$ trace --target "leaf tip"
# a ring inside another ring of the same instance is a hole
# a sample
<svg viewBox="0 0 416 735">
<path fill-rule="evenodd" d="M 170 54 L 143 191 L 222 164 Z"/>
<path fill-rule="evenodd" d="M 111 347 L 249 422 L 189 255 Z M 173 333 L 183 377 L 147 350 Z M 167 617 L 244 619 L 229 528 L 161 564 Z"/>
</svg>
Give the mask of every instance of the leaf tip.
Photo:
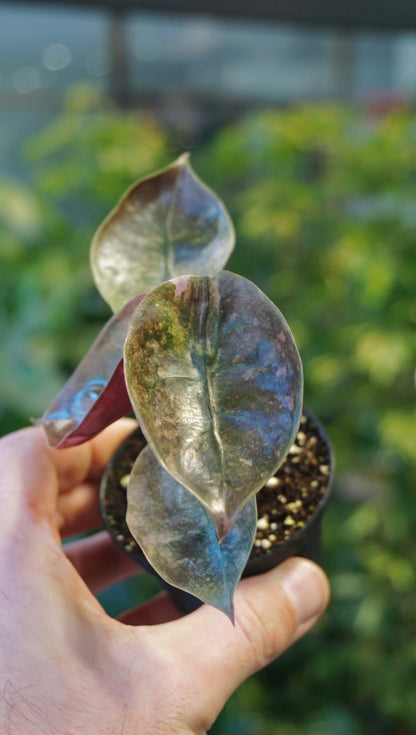
<svg viewBox="0 0 416 735">
<path fill-rule="evenodd" d="M 189 166 L 190 164 L 190 153 L 186 151 L 179 156 L 175 162 L 175 165 L 184 166 Z"/>
<path fill-rule="evenodd" d="M 228 590 L 224 588 L 224 593 L 223 598 L 221 602 L 215 603 L 212 602 L 208 604 L 213 604 L 219 611 L 223 613 L 227 616 L 234 627 L 235 627 L 235 617 L 233 601 L 233 591 Z"/>
</svg>

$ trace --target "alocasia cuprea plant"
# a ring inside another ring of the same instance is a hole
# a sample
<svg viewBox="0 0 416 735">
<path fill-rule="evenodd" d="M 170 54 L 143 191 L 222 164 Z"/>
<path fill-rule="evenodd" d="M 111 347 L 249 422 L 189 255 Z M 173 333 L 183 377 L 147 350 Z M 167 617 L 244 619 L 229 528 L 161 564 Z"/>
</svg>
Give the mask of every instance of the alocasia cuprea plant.
<svg viewBox="0 0 416 735">
<path fill-rule="evenodd" d="M 97 287 L 115 312 L 65 386 L 40 419 L 51 445 L 64 448 L 86 441 L 112 422 L 133 410 L 148 443 L 137 459 L 129 480 L 127 524 L 155 570 L 168 582 L 231 614 L 233 591 L 243 571 L 253 543 L 257 519 L 255 495 L 282 462 L 295 437 L 302 410 L 302 367 L 293 336 L 279 309 L 251 282 L 223 269 L 234 246 L 234 229 L 222 202 L 194 175 L 186 154 L 164 170 L 134 185 L 97 231 L 91 247 L 91 263 Z"/>
</svg>

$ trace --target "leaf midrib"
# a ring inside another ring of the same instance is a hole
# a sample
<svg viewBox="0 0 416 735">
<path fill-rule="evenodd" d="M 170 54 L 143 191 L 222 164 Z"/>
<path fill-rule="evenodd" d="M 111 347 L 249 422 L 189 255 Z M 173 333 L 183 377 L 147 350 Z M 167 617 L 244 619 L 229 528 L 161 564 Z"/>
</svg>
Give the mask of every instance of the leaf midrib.
<svg viewBox="0 0 416 735">
<path fill-rule="evenodd" d="M 163 240 L 162 244 L 163 252 L 162 254 L 163 258 L 163 280 L 168 280 L 174 276 L 174 271 L 172 265 L 172 255 L 173 249 L 172 245 L 173 241 L 171 221 L 175 208 L 175 201 L 181 175 L 181 171 L 178 171 L 171 195 L 171 198 L 166 217 L 163 229 Z"/>
<path fill-rule="evenodd" d="M 214 383 L 215 371 L 214 367 L 210 370 L 208 364 L 208 358 L 213 361 L 213 367 L 216 362 L 216 348 L 214 351 L 211 344 L 217 340 L 215 339 L 218 329 L 218 310 L 213 302 L 211 288 L 215 288 L 213 282 L 206 278 L 203 287 L 206 292 L 206 303 L 205 312 L 200 320 L 200 334 L 203 345 L 203 353 L 201 362 L 202 366 L 202 377 L 206 391 L 208 412 L 210 417 L 213 435 L 220 461 L 221 485 L 221 491 L 226 486 L 225 473 L 225 465 L 224 452 L 219 430 L 215 397 Z"/>
</svg>

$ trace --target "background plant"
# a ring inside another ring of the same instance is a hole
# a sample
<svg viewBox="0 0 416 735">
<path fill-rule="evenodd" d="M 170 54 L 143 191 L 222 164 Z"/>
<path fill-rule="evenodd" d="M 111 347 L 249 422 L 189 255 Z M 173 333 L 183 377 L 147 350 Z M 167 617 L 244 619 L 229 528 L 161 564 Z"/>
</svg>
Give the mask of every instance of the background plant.
<svg viewBox="0 0 416 735">
<path fill-rule="evenodd" d="M 261 113 L 218 132 L 193 154 L 195 168 L 227 204 L 236 228 L 238 246 L 228 267 L 254 280 L 288 317 L 304 362 L 306 405 L 317 413 L 328 429 L 337 456 L 337 490 L 325 520 L 325 564 L 333 584 L 333 602 L 325 621 L 314 633 L 262 673 L 247 682 L 233 698 L 212 732 L 258 735 L 409 735 L 416 727 L 416 684 L 413 634 L 416 605 L 416 481 L 414 384 L 416 303 L 415 216 L 414 212 L 416 120 L 411 111 L 394 112 L 378 120 L 342 107 L 318 105 Z M 28 146 L 25 156 L 34 181 L 24 189 L 8 181 L 2 183 L 1 294 L 2 335 L 0 381 L 3 431 L 26 424 L 28 415 L 38 415 L 85 352 L 109 312 L 95 293 L 84 253 L 96 226 L 132 179 L 164 165 L 179 152 L 169 135 L 150 120 L 70 111 Z"/>
</svg>

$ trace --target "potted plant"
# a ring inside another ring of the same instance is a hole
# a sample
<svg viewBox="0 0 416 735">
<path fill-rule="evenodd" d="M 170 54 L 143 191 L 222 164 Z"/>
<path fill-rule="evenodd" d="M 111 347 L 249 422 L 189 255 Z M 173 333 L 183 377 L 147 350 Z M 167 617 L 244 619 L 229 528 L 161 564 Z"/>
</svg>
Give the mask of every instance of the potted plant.
<svg viewBox="0 0 416 735">
<path fill-rule="evenodd" d="M 305 553 L 309 535 L 317 528 L 328 493 L 330 470 L 328 445 L 316 421 L 302 412 L 303 382 L 301 360 L 293 337 L 281 312 L 251 281 L 223 269 L 235 244 L 234 228 L 222 202 L 195 175 L 185 154 L 167 168 L 135 184 L 99 228 L 91 244 L 91 263 L 96 285 L 115 312 L 61 392 L 39 419 L 52 446 L 64 448 L 86 441 L 110 423 L 134 410 L 141 432 L 126 445 L 134 450 L 127 466 L 120 452 L 106 474 L 102 502 L 108 528 L 130 553 L 144 555 L 157 574 L 168 584 L 219 608 L 233 618 L 233 590 L 243 572 L 255 573 L 277 562 L 271 551 L 277 547 L 279 560 L 293 553 Z M 268 508 L 257 515 L 256 496 L 259 491 Z M 116 500 L 105 496 L 111 480 Z M 272 507 L 270 492 L 279 507 Z M 114 521 L 125 523 L 121 531 Z M 295 485 L 297 496 L 289 495 Z"/>
</svg>

